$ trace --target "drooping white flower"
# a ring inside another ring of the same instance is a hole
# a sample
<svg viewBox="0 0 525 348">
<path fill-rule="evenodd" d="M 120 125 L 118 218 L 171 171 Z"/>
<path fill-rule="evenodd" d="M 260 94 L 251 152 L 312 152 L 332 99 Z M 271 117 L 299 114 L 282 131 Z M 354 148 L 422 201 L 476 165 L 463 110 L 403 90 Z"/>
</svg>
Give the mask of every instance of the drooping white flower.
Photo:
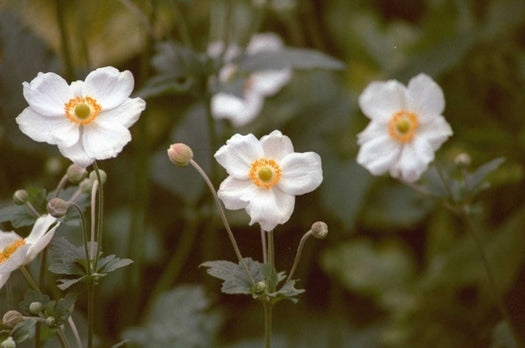
<svg viewBox="0 0 525 348">
<path fill-rule="evenodd" d="M 137 121 L 141 113 L 145 108 L 145 102 L 139 98 L 129 98 L 134 86 L 134 78 L 130 71 L 119 72 L 115 67 L 103 67 L 95 70 L 88 74 L 85 81 L 74 81 L 69 86 L 64 79 L 55 73 L 39 73 L 30 83 L 23 82 L 23 94 L 29 105 L 16 119 L 21 131 L 36 141 L 57 145 L 60 152 L 76 164 L 82 167 L 87 167 L 96 160 L 102 160 L 117 156 L 123 148 L 132 139 L 128 128 Z"/>
<path fill-rule="evenodd" d="M 276 130 L 258 140 L 253 134 L 243 135 L 237 134 L 230 138 L 214 155 L 219 164 L 224 167 L 229 175 L 221 184 L 217 194 L 227 209 L 235 210 L 244 208 L 251 218 L 250 225 L 258 222 L 264 231 L 271 231 L 278 225 L 288 221 L 294 209 L 295 197 L 312 191 L 319 186 L 323 179 L 321 160 L 320 156 L 313 152 L 295 153 L 291 139 Z"/>
<path fill-rule="evenodd" d="M 58 220 L 50 215 L 43 215 L 37 219 L 29 235 L 25 239 L 14 232 L 6 232 L 0 231 L 0 289 L 9 278 L 11 272 L 17 269 L 21 266 L 29 263 L 47 246 L 53 237 L 56 229 L 60 223 L 56 223 L 51 229 L 50 227 Z"/>
<path fill-rule="evenodd" d="M 221 92 L 217 93 L 212 97 L 211 106 L 213 117 L 220 119 L 229 119 L 234 126 L 238 127 L 247 124 L 257 117 L 263 106 L 265 98 L 275 94 L 291 79 L 291 70 L 287 68 L 285 69 L 259 71 L 253 72 L 244 77 L 242 92 L 242 96 Z M 246 48 L 246 55 L 252 55 L 260 52 L 271 51 L 279 51 L 283 46 L 282 41 L 277 35 L 268 33 L 254 35 Z M 230 62 L 240 54 L 240 49 L 235 45 L 231 45 L 225 51 L 224 58 L 228 63 L 223 66 L 219 73 L 219 79 L 221 83 L 227 83 L 237 78 L 239 73 L 237 65 Z M 219 56 L 224 49 L 222 44 L 218 43 L 213 43 L 208 50 L 209 54 L 214 57 Z"/>
<path fill-rule="evenodd" d="M 434 153 L 452 134 L 452 129 L 442 115 L 445 105 L 444 95 L 440 87 L 428 76 L 424 74 L 420 74 L 410 80 L 407 87 L 394 80 L 370 83 L 359 97 L 359 104 L 362 111 L 371 121 L 364 131 L 358 134 L 358 144 L 361 146 L 357 157 L 357 162 L 366 168 L 374 175 L 380 175 L 388 171 L 394 177 L 407 182 L 414 182 L 425 172 L 429 164 L 434 158 Z"/>
</svg>

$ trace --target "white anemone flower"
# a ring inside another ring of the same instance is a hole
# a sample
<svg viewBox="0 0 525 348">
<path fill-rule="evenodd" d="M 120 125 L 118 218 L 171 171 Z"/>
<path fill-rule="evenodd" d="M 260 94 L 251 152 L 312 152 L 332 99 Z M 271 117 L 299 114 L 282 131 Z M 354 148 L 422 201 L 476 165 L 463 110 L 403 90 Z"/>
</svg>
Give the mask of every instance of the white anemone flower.
<svg viewBox="0 0 525 348">
<path fill-rule="evenodd" d="M 323 179 L 321 160 L 320 156 L 314 152 L 296 153 L 290 139 L 279 131 L 275 130 L 271 134 L 264 136 L 259 140 L 252 134 L 244 135 L 237 134 L 230 138 L 214 155 L 219 164 L 224 167 L 229 175 L 221 184 L 217 194 L 227 209 L 234 210 L 245 209 L 251 218 L 250 225 L 258 222 L 263 231 L 272 231 L 278 224 L 282 224 L 288 221 L 294 209 L 295 197 L 312 191 L 320 185 Z"/>
<path fill-rule="evenodd" d="M 131 132 L 127 129 L 137 121 L 141 113 L 145 108 L 145 102 L 140 98 L 129 98 L 134 86 L 134 78 L 130 71 L 119 72 L 115 67 L 103 67 L 95 70 L 88 74 L 85 81 L 74 81 L 69 86 L 64 79 L 55 73 L 40 73 L 29 83 L 23 82 L 23 94 L 29 105 L 16 119 L 21 131 L 36 141 L 57 145 L 60 152 L 76 164 L 82 167 L 87 167 L 96 160 L 102 160 L 117 156 L 131 139 Z"/>
<path fill-rule="evenodd" d="M 14 232 L 6 232 L 0 231 L 0 289 L 6 283 L 11 273 L 23 265 L 30 263 L 49 243 L 53 237 L 56 230 L 60 223 L 56 223 L 51 229 L 50 227 L 58 220 L 50 215 L 43 215 L 37 219 L 29 235 L 25 239 Z"/>
<path fill-rule="evenodd" d="M 442 115 L 445 105 L 444 95 L 440 87 L 428 76 L 424 74 L 420 74 L 410 80 L 407 87 L 394 80 L 370 83 L 359 97 L 359 104 L 362 111 L 371 121 L 364 131 L 358 134 L 358 144 L 361 146 L 357 157 L 357 162 L 366 168 L 374 175 L 380 175 L 388 171 L 394 177 L 407 182 L 415 182 L 427 169 L 428 165 L 434 158 L 434 153 L 452 134 L 452 129 Z"/>
<path fill-rule="evenodd" d="M 265 98 L 276 94 L 291 78 L 291 68 L 273 70 L 257 71 L 251 73 L 245 77 L 241 96 L 220 92 L 213 96 L 211 102 L 211 107 L 213 116 L 218 119 L 229 119 L 236 128 L 247 124 L 254 120 L 263 108 Z M 281 40 L 277 35 L 270 33 L 265 33 L 253 36 L 246 49 L 246 55 L 252 55 L 260 52 L 277 51 L 283 48 L 283 44 Z M 235 79 L 238 72 L 238 68 L 236 64 L 230 62 L 224 65 L 219 72 L 219 79 L 221 83 L 226 83 Z M 227 62 L 236 57 L 240 51 L 236 45 L 226 50 L 224 57 Z M 223 49 L 220 44 L 214 43 L 208 51 L 213 56 L 218 56 Z"/>
</svg>

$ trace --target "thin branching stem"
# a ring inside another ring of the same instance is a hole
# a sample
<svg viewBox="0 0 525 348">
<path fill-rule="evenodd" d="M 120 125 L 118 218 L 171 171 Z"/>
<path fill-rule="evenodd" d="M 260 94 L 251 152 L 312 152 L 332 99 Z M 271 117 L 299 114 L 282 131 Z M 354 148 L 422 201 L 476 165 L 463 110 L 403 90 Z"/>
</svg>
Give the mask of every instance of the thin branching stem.
<svg viewBox="0 0 525 348">
<path fill-rule="evenodd" d="M 291 280 L 299 263 L 302 253 L 303 248 L 306 241 L 312 234 L 312 230 L 309 230 L 308 232 L 304 234 L 299 243 L 294 261 L 293 265 L 287 278 L 286 281 L 287 282 Z"/>
</svg>

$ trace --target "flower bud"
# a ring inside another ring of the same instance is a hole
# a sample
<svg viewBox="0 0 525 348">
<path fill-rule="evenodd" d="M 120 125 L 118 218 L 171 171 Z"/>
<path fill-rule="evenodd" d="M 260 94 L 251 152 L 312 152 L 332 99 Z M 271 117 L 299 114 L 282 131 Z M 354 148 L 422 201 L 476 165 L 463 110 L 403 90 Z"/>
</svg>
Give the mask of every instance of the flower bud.
<svg viewBox="0 0 525 348">
<path fill-rule="evenodd" d="M 90 194 L 92 189 L 93 183 L 93 181 L 89 178 L 85 178 L 85 179 L 81 181 L 79 185 L 79 189 L 84 193 Z"/>
<path fill-rule="evenodd" d="M 181 166 L 187 166 L 193 158 L 193 153 L 190 147 L 185 144 L 181 143 L 177 143 L 171 145 L 167 152 L 170 161 L 176 165 Z"/>
<path fill-rule="evenodd" d="M 0 345 L 0 348 L 16 348 L 16 343 L 13 339 L 12 337 L 9 337 L 3 341 Z"/>
<path fill-rule="evenodd" d="M 49 326 L 54 326 L 56 323 L 56 319 L 52 316 L 47 316 L 49 317 L 45 318 L 45 323 Z"/>
<path fill-rule="evenodd" d="M 69 203 L 60 198 L 56 197 L 54 198 L 53 198 L 48 202 L 47 207 L 48 213 L 52 216 L 56 218 L 60 218 L 64 216 L 67 212 L 70 205 Z"/>
<path fill-rule="evenodd" d="M 23 320 L 23 317 L 21 313 L 15 310 L 11 310 L 7 312 L 6 312 L 3 317 L 2 319 L 2 323 L 5 327 L 10 328 L 14 328 L 17 324 Z"/>
<path fill-rule="evenodd" d="M 461 153 L 457 155 L 454 161 L 456 165 L 460 166 L 461 167 L 467 167 L 471 164 L 471 160 L 470 156 L 466 153 Z"/>
<path fill-rule="evenodd" d="M 29 197 L 28 191 L 21 189 L 16 191 L 15 192 L 13 195 L 13 202 L 17 205 L 23 205 L 28 201 Z"/>
<path fill-rule="evenodd" d="M 73 164 L 68 167 L 66 174 L 69 181 L 74 184 L 79 184 L 87 175 L 87 170 L 84 168 L 75 164 Z"/>
<path fill-rule="evenodd" d="M 100 169 L 98 170 L 100 177 L 101 183 L 104 184 L 105 184 L 107 177 L 107 176 L 106 172 Z M 97 180 L 98 179 L 97 176 L 96 171 L 92 171 L 89 175 L 89 178 L 93 181 Z"/>
<path fill-rule="evenodd" d="M 37 314 L 41 313 L 43 309 L 43 304 L 40 302 L 31 302 L 29 306 L 29 310 L 31 313 L 36 315 Z"/>
<path fill-rule="evenodd" d="M 313 223 L 311 229 L 312 234 L 315 238 L 319 239 L 323 239 L 327 237 L 328 233 L 328 227 L 326 223 L 321 221 L 316 221 L 318 222 Z"/>
</svg>

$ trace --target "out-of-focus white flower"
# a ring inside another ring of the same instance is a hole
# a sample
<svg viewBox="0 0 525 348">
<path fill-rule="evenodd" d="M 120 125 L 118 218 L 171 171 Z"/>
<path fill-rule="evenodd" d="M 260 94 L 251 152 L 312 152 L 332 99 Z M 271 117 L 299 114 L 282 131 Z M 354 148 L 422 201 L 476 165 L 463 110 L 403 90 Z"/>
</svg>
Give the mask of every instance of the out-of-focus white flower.
<svg viewBox="0 0 525 348">
<path fill-rule="evenodd" d="M 56 229 L 60 223 L 56 223 L 50 230 L 49 228 L 58 220 L 50 215 L 43 215 L 37 219 L 28 237 L 23 238 L 14 232 L 6 232 L 0 231 L 0 289 L 5 283 L 12 272 L 21 266 L 29 263 L 47 246 L 53 237 Z"/>
<path fill-rule="evenodd" d="M 74 81 L 69 86 L 64 79 L 55 73 L 40 73 L 29 83 L 23 82 L 23 94 L 29 105 L 16 119 L 21 131 L 36 141 L 57 145 L 60 152 L 76 164 L 82 167 L 87 167 L 95 161 L 117 156 L 123 148 L 132 139 L 128 128 L 137 121 L 141 113 L 145 108 L 145 102 L 139 98 L 129 98 L 134 86 L 134 78 L 130 71 L 119 72 L 115 67 L 103 67 L 95 70 L 88 74 L 85 81 Z"/>
<path fill-rule="evenodd" d="M 314 152 L 296 153 L 290 139 L 279 131 L 275 129 L 271 134 L 264 136 L 259 140 L 252 134 L 244 135 L 236 134 L 225 143 L 214 155 L 219 164 L 224 167 L 229 175 L 220 185 L 218 195 L 227 209 L 235 210 L 244 208 L 251 217 L 250 225 L 258 222 L 264 231 L 271 231 L 278 225 L 288 221 L 294 209 L 295 197 L 312 191 L 319 186 L 323 179 L 321 160 L 320 156 Z"/>
<path fill-rule="evenodd" d="M 358 135 L 358 144 L 361 146 L 357 157 L 357 162 L 366 168 L 374 175 L 380 175 L 388 171 L 394 177 L 407 182 L 414 182 L 425 172 L 429 164 L 434 158 L 434 153 L 452 134 L 452 129 L 441 114 L 444 110 L 445 102 L 442 90 L 430 77 L 424 74 L 420 74 L 410 80 L 407 87 L 394 80 L 370 83 L 359 97 L 359 104 L 362 111 L 371 121 L 365 130 Z"/>
<path fill-rule="evenodd" d="M 254 120 L 261 110 L 264 104 L 264 99 L 277 93 L 291 79 L 291 70 L 287 68 L 285 69 L 271 70 L 254 72 L 244 77 L 242 92 L 242 96 L 221 92 L 216 94 L 212 97 L 211 106 L 213 117 L 220 119 L 229 119 L 232 123 L 236 127 L 245 125 Z M 274 34 L 268 33 L 254 35 L 250 41 L 246 49 L 246 55 L 252 55 L 260 52 L 271 51 L 279 51 L 283 46 L 281 39 Z M 240 54 L 239 46 L 231 45 L 226 50 L 224 54 L 224 58 L 227 63 L 221 69 L 219 73 L 219 79 L 221 83 L 225 84 L 233 80 L 238 77 L 238 67 L 230 61 Z M 220 55 L 224 48 L 222 43 L 214 43 L 208 48 L 208 53 L 212 56 L 216 57 Z"/>
</svg>

